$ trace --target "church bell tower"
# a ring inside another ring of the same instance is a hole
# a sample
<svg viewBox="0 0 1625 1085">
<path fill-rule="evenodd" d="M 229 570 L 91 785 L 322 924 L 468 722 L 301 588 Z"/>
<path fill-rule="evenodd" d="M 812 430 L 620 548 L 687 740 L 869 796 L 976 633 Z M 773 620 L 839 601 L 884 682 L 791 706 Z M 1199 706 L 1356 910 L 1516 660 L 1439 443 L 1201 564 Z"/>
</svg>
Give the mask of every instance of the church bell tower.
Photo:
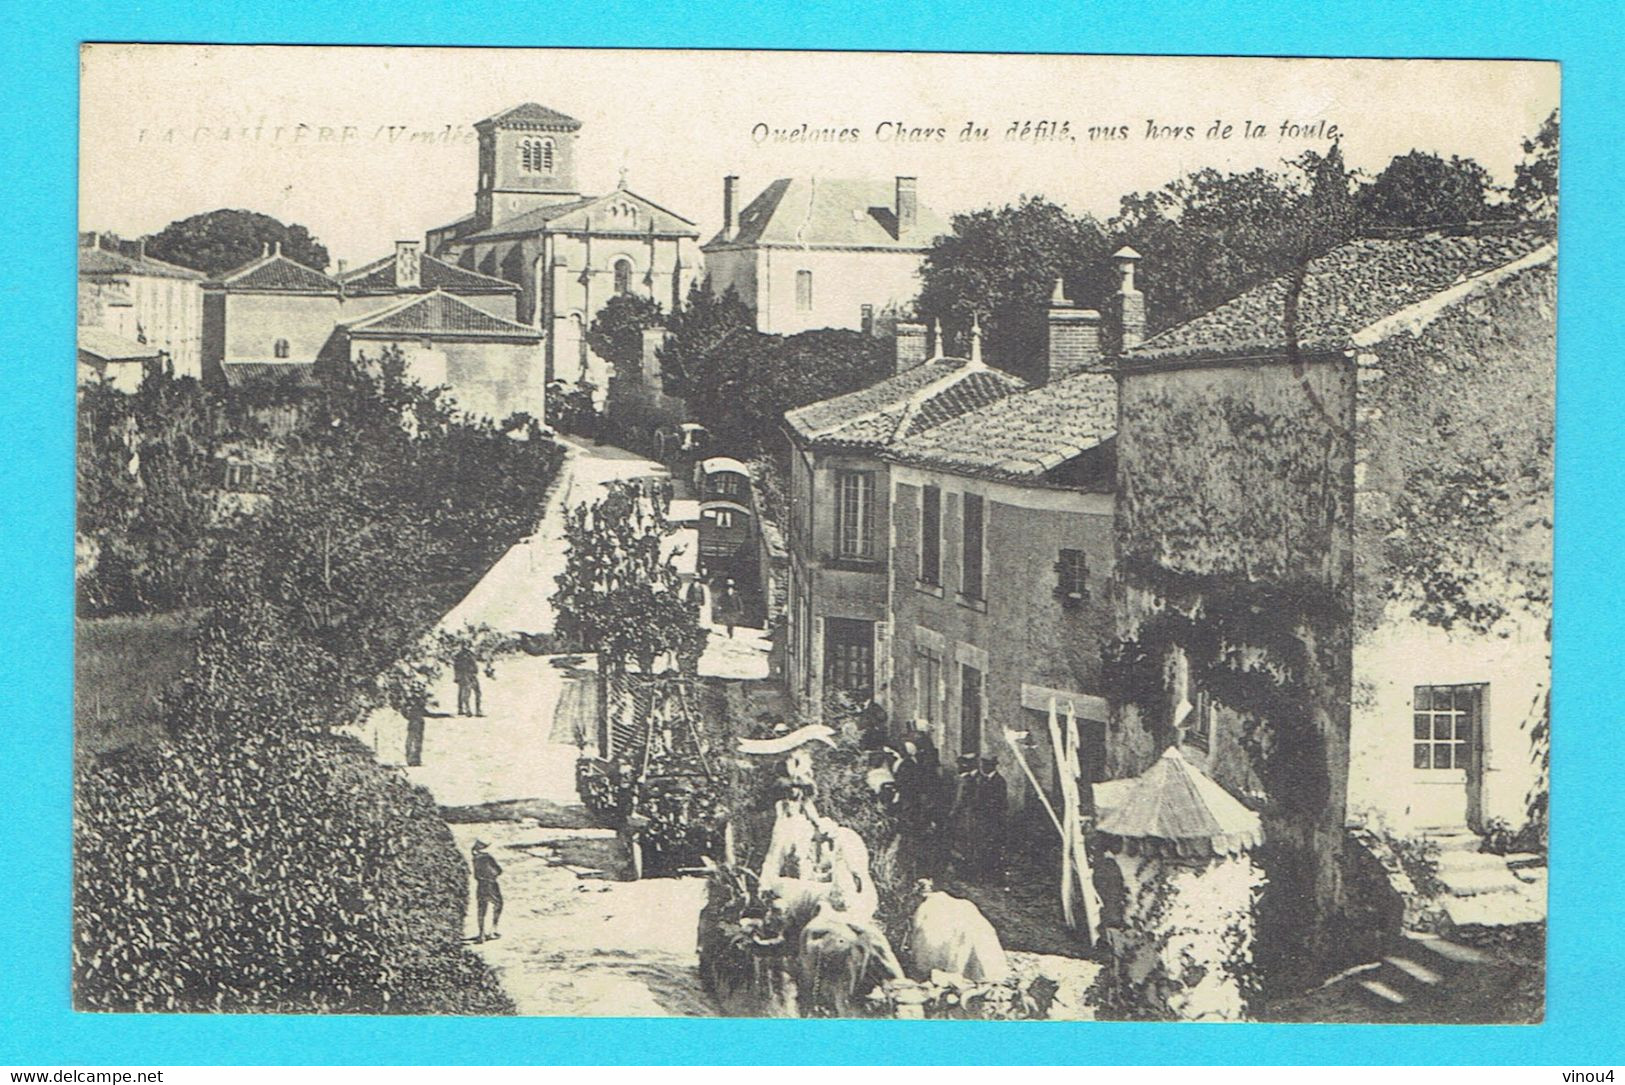
<svg viewBox="0 0 1625 1085">
<path fill-rule="evenodd" d="M 575 177 L 575 145 L 581 122 L 535 103 L 522 103 L 475 124 L 479 137 L 479 175 L 476 196 L 476 214 L 480 229 L 486 229 L 545 206 L 572 201 L 580 197 Z"/>
</svg>

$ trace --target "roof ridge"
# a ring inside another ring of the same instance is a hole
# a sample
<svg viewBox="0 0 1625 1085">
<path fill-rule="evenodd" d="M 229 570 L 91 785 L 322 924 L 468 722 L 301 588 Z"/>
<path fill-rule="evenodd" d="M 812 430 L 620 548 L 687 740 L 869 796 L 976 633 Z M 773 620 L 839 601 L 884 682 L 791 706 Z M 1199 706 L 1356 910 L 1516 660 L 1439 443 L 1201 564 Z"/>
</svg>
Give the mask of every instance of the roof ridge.
<svg viewBox="0 0 1625 1085">
<path fill-rule="evenodd" d="M 1397 311 L 1393 312 L 1349 333 L 1349 344 L 1354 347 L 1369 346 L 1407 328 L 1414 332 L 1426 327 L 1438 313 L 1475 293 L 1512 275 L 1555 259 L 1557 248 L 1557 240 L 1551 240 L 1531 251 L 1508 262 L 1478 271 Z"/>
</svg>

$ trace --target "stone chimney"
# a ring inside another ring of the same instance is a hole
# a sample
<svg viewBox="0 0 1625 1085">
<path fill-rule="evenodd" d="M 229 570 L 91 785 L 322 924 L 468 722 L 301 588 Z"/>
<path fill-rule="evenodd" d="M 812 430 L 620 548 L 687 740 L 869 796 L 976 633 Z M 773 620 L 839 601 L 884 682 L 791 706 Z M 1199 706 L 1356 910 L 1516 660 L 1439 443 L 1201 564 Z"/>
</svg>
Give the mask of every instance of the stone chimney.
<svg viewBox="0 0 1625 1085">
<path fill-rule="evenodd" d="M 732 241 L 736 235 L 738 228 L 738 176 L 728 175 L 723 178 L 723 213 L 724 221 L 722 235 L 723 241 Z"/>
<path fill-rule="evenodd" d="M 1066 297 L 1062 280 L 1058 278 L 1047 311 L 1048 342 L 1045 368 L 1042 376 L 1045 382 L 1052 382 L 1084 371 L 1100 371 L 1103 367 L 1104 353 L 1101 338 L 1101 313 L 1079 307 Z"/>
<path fill-rule="evenodd" d="M 900 373 L 924 363 L 927 359 L 927 349 L 926 326 L 918 320 L 899 319 L 895 324 L 894 341 L 895 352 L 894 373 Z"/>
<path fill-rule="evenodd" d="M 348 267 L 348 260 L 340 258 L 336 260 L 336 277 L 341 277 L 346 274 Z"/>
<path fill-rule="evenodd" d="M 421 274 L 421 242 L 414 240 L 396 241 L 395 264 L 395 283 L 397 288 L 416 289 L 422 285 Z"/>
<path fill-rule="evenodd" d="M 915 177 L 897 176 L 896 180 L 895 197 L 895 212 L 898 237 L 912 233 L 917 223 L 918 202 L 917 197 L 917 182 Z"/>
<path fill-rule="evenodd" d="M 1119 354 L 1140 344 L 1145 337 L 1146 314 L 1144 296 L 1135 286 L 1135 268 L 1142 255 L 1130 247 L 1125 246 L 1112 255 L 1114 264 L 1119 274 L 1119 287 L 1113 303 L 1113 347 Z"/>
</svg>

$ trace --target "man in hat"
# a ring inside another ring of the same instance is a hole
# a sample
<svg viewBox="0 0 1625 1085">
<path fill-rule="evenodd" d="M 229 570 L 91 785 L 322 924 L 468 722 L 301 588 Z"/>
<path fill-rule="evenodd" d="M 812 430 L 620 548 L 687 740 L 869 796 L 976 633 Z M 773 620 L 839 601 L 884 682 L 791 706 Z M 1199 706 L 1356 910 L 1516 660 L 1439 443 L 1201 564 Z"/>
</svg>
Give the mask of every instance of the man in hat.
<svg viewBox="0 0 1625 1085">
<path fill-rule="evenodd" d="M 500 938 L 498 928 L 504 903 L 499 881 L 502 869 L 493 856 L 489 854 L 488 845 L 482 840 L 476 840 L 472 848 L 472 864 L 476 887 L 477 943 L 487 941 L 485 921 L 487 907 L 491 909 L 491 939 Z"/>
<path fill-rule="evenodd" d="M 743 602 L 741 595 L 736 589 L 735 582 L 731 577 L 725 580 L 725 586 L 713 609 L 713 618 L 725 626 L 727 635 L 731 639 L 734 635 L 734 628 L 742 618 Z"/>
<path fill-rule="evenodd" d="M 976 790 L 978 785 L 977 756 L 973 753 L 960 755 L 956 761 L 953 799 L 947 815 L 947 822 L 950 832 L 949 846 L 955 858 L 974 866 L 976 857 L 979 853 L 977 814 L 979 806 L 976 800 Z"/>
<path fill-rule="evenodd" d="M 478 659 L 468 645 L 463 645 L 453 657 L 453 677 L 457 688 L 458 712 L 460 716 L 482 716 Z"/>
<path fill-rule="evenodd" d="M 976 866 L 980 871 L 987 872 L 996 867 L 998 858 L 1006 845 L 1008 788 L 995 757 L 982 757 L 974 793 L 977 810 L 978 838 L 981 845 Z"/>
</svg>

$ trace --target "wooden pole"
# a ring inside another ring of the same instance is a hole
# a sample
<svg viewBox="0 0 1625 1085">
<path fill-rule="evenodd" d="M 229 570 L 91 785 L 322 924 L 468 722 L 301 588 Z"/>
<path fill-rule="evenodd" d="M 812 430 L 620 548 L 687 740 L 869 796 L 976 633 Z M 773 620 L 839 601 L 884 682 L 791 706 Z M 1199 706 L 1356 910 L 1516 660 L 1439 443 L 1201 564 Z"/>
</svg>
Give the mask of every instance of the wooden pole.
<svg viewBox="0 0 1625 1085">
<path fill-rule="evenodd" d="M 1073 909 L 1072 891 L 1073 875 L 1072 865 L 1073 851 L 1072 843 L 1073 831 L 1071 827 L 1076 817 L 1076 802 L 1074 790 L 1069 785 L 1068 761 L 1058 717 L 1057 699 L 1052 696 L 1049 705 L 1048 722 L 1054 754 L 1054 762 L 1060 782 L 1063 816 L 1059 830 L 1061 838 L 1061 902 L 1064 921 L 1068 927 L 1075 930 L 1077 925 Z"/>
</svg>

